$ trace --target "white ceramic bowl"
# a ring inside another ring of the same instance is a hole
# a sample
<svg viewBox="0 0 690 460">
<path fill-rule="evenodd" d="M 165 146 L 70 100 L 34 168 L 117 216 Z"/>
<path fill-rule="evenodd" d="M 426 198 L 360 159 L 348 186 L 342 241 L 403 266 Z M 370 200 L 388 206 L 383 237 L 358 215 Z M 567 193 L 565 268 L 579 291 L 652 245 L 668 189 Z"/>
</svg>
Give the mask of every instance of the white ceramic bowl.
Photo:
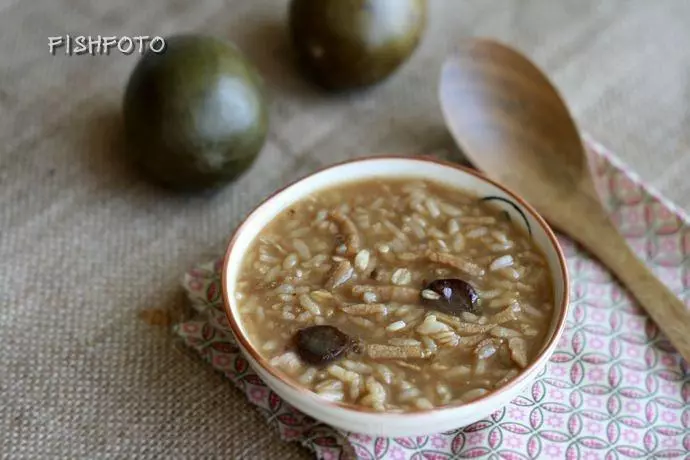
<svg viewBox="0 0 690 460">
<path fill-rule="evenodd" d="M 449 163 L 429 158 L 386 156 L 362 158 L 335 165 L 316 172 L 275 193 L 254 209 L 237 229 L 229 244 L 223 266 L 222 282 L 226 314 L 237 342 L 254 370 L 278 395 L 298 409 L 314 418 L 344 430 L 382 436 L 402 436 L 423 435 L 450 430 L 476 422 L 508 403 L 525 389 L 543 369 L 564 330 L 568 305 L 569 287 L 565 258 L 555 236 L 544 220 L 523 200 L 500 185 L 471 170 Z M 379 413 L 328 401 L 294 383 L 279 370 L 269 364 L 247 339 L 243 325 L 239 319 L 235 288 L 243 256 L 259 232 L 280 213 L 294 203 L 322 189 L 349 182 L 375 178 L 401 178 L 405 177 L 434 180 L 469 192 L 481 197 L 490 197 L 510 215 L 513 221 L 529 231 L 546 256 L 554 283 L 555 308 L 552 322 L 545 342 L 536 359 L 517 377 L 501 388 L 468 404 L 446 406 L 424 411 L 405 413 Z"/>
</svg>

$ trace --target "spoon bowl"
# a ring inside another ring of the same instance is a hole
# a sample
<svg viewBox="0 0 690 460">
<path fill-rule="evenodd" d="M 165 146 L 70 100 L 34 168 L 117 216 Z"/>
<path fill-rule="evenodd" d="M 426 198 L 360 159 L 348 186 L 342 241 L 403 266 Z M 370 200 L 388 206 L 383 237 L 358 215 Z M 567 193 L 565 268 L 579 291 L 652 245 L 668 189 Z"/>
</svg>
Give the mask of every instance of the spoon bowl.
<svg viewBox="0 0 690 460">
<path fill-rule="evenodd" d="M 544 75 L 534 64 L 506 46 L 490 40 L 474 40 L 460 45 L 456 54 L 446 60 L 442 69 L 440 92 L 442 107 L 449 128 L 456 141 L 475 165 L 491 176 L 498 178 L 506 185 L 520 190 L 527 199 L 536 205 L 547 200 L 550 205 L 556 200 L 580 199 L 580 190 L 592 187 L 582 143 L 576 126 L 559 94 Z M 551 215 L 552 224 L 561 228 L 560 217 Z M 543 196 L 544 188 L 557 195 Z"/>
<path fill-rule="evenodd" d="M 556 228 L 572 237 L 602 261 L 632 293 L 684 358 L 690 362 L 690 311 L 637 257 L 611 222 L 599 199 L 591 176 L 585 151 L 578 129 L 563 99 L 547 77 L 528 59 L 512 48 L 491 40 L 475 39 L 461 43 L 443 65 L 440 78 L 439 95 L 442 109 L 449 131 L 470 161 L 487 175 L 521 195 L 529 202 Z"/>
</svg>

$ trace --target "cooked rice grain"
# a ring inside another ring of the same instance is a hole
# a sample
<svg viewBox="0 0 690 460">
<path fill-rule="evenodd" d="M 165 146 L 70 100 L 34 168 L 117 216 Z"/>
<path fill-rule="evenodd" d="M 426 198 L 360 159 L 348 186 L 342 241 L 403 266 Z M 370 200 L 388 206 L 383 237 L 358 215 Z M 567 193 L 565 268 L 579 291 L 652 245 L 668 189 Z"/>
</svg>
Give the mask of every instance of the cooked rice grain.
<svg viewBox="0 0 690 460">
<path fill-rule="evenodd" d="M 295 250 L 303 261 L 311 259 L 311 251 L 305 242 L 300 239 L 295 239 L 292 241 L 292 245 Z"/>
<path fill-rule="evenodd" d="M 356 269 L 360 272 L 364 272 L 367 268 L 369 264 L 370 260 L 370 253 L 367 249 L 363 249 L 357 253 L 354 263 Z"/>
<path fill-rule="evenodd" d="M 400 320 L 399 320 L 387 326 L 386 329 L 387 331 L 392 332 L 398 331 L 404 329 L 407 325 L 404 321 Z"/>
<path fill-rule="evenodd" d="M 514 263 L 514 258 L 510 255 L 504 255 L 493 260 L 488 268 L 492 271 L 495 271 L 503 268 L 512 266 Z"/>
<path fill-rule="evenodd" d="M 300 306 L 312 314 L 317 316 L 321 315 L 321 306 L 317 303 L 307 294 L 303 294 L 299 296 L 299 302 Z"/>
<path fill-rule="evenodd" d="M 406 285 L 410 283 L 412 279 L 412 276 L 409 270 L 404 268 L 399 268 L 393 272 L 391 279 L 392 284 L 399 286 Z"/>
</svg>

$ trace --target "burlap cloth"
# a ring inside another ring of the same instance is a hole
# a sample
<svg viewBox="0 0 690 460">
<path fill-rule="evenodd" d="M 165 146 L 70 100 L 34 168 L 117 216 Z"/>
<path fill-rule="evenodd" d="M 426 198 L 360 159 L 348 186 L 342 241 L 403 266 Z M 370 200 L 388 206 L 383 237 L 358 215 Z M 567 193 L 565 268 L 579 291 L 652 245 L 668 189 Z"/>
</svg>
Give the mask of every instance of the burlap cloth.
<svg viewBox="0 0 690 460">
<path fill-rule="evenodd" d="M 567 98 L 581 127 L 617 152 L 643 178 L 687 211 L 690 207 L 690 133 L 690 49 L 690 3 L 684 0 L 646 1 L 432 0 L 431 22 L 425 40 L 411 62 L 387 84 L 352 98 L 327 98 L 314 91 L 293 70 L 284 33 L 285 0 L 184 1 L 138 2 L 131 0 L 5 0 L 0 3 L 0 299 L 0 458 L 311 458 L 300 446 L 282 443 L 236 389 L 197 358 L 180 350 L 168 328 L 159 326 L 184 314 L 179 275 L 195 262 L 216 256 L 238 219 L 269 192 L 325 163 L 372 152 L 418 152 L 455 149 L 445 130 L 435 96 L 439 63 L 456 38 L 469 35 L 493 36 L 519 46 L 547 70 Z M 169 195 L 148 185 L 122 164 L 118 111 L 122 88 L 137 56 L 49 56 L 47 36 L 63 34 L 164 34 L 200 29 L 234 38 L 262 71 L 271 87 L 272 133 L 256 166 L 243 179 L 213 197 L 188 198 Z"/>
</svg>

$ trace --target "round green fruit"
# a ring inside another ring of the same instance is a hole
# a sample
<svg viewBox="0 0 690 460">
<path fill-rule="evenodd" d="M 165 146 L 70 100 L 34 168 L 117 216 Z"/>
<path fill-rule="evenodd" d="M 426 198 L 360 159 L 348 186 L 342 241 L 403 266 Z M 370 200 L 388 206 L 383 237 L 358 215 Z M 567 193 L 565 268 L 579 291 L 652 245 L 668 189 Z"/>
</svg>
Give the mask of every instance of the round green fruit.
<svg viewBox="0 0 690 460">
<path fill-rule="evenodd" d="M 263 147 L 268 129 L 268 110 L 263 94 L 261 78 L 256 70 L 233 44 L 219 38 L 196 35 L 177 35 L 167 39 L 165 49 L 159 53 L 148 50 L 138 62 L 131 75 L 126 88 L 123 107 L 125 128 L 129 152 L 133 159 L 152 180 L 174 189 L 191 191 L 217 188 L 239 177 L 252 165 Z"/>
<path fill-rule="evenodd" d="M 292 0 L 289 11 L 289 28 L 296 54 L 303 68 L 317 84 L 327 89 L 336 91 L 356 89 L 378 83 L 390 76 L 412 55 L 425 31 L 427 19 L 427 0 Z"/>
</svg>

